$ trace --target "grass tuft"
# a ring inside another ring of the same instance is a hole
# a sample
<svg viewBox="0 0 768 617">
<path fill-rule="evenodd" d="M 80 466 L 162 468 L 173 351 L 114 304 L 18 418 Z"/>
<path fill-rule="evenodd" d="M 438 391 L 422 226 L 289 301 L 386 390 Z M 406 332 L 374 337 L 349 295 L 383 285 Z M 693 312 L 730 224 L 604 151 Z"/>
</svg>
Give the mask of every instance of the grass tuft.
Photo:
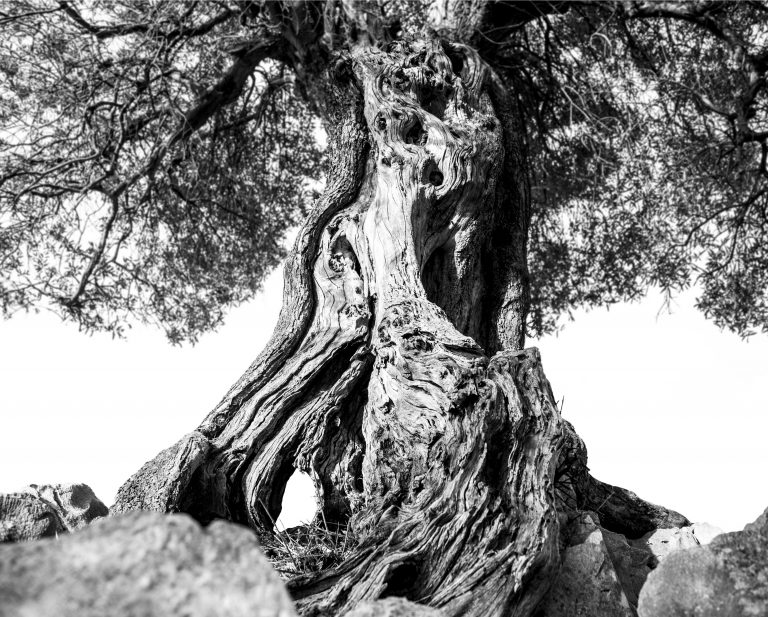
<svg viewBox="0 0 768 617">
<path fill-rule="evenodd" d="M 352 552 L 356 543 L 348 526 L 334 523 L 328 524 L 323 516 L 316 516 L 312 522 L 287 529 L 279 530 L 273 521 L 273 532 L 260 534 L 260 541 L 264 553 L 273 566 L 285 580 L 298 575 L 319 571 L 334 567 L 344 561 Z"/>
</svg>

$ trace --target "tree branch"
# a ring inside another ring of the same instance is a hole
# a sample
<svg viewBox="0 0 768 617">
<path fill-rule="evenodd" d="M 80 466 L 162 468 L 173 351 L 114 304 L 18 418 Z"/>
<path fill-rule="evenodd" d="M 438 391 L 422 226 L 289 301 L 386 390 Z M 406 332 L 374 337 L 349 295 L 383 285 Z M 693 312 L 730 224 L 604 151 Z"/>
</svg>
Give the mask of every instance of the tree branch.
<svg viewBox="0 0 768 617">
<path fill-rule="evenodd" d="M 156 30 L 158 25 L 154 23 L 120 24 L 111 26 L 98 26 L 89 22 L 66 0 L 59 0 L 59 7 L 79 26 L 99 39 L 103 39 L 139 33 L 148 33 Z M 208 33 L 215 27 L 237 14 L 234 10 L 228 8 L 198 26 L 176 28 L 167 32 L 159 32 L 157 36 L 169 39 L 198 36 Z M 196 2 L 191 4 L 184 17 L 189 17 L 198 3 Z"/>
<path fill-rule="evenodd" d="M 109 236 L 117 218 L 119 210 L 119 202 L 116 196 L 110 196 L 111 208 L 109 216 L 102 231 L 101 237 L 99 243 L 94 252 L 88 265 L 83 273 L 76 291 L 71 298 L 64 301 L 64 305 L 72 310 L 76 310 L 78 306 L 80 298 L 84 292 L 89 280 L 105 252 Z"/>
<path fill-rule="evenodd" d="M 201 127 L 219 110 L 237 100 L 249 78 L 258 64 L 272 55 L 280 47 L 278 38 L 254 43 L 239 54 L 237 59 L 217 83 L 207 89 L 193 106 L 183 114 L 183 118 L 178 127 L 159 147 L 155 148 L 146 164 L 136 173 L 110 192 L 117 197 L 139 179 L 154 172 L 171 147 L 187 138 Z"/>
</svg>

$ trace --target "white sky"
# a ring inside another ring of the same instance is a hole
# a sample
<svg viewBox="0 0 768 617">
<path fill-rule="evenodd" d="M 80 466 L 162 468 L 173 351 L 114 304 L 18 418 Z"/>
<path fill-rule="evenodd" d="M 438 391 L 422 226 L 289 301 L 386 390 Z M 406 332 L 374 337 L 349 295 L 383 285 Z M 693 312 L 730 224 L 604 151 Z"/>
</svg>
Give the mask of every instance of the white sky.
<svg viewBox="0 0 768 617">
<path fill-rule="evenodd" d="M 598 479 L 629 488 L 644 498 L 678 510 L 694 521 L 707 521 L 726 530 L 740 529 L 768 507 L 768 491 L 763 490 L 768 454 L 764 443 L 767 427 L 768 336 L 763 335 L 746 342 L 731 334 L 721 332 L 693 308 L 693 294 L 681 296 L 674 313 L 657 316 L 662 298 L 654 294 L 641 303 L 578 313 L 559 335 L 531 343 L 540 346 L 545 369 L 558 400 L 564 399 L 563 411 L 588 445 L 591 471 Z M 156 453 L 196 426 L 268 341 L 281 303 L 282 274 L 279 269 L 268 280 L 259 298 L 231 312 L 224 327 L 203 337 L 196 347 L 171 348 L 160 331 L 136 326 L 126 340 L 114 340 L 108 335 L 87 336 L 50 314 L 20 315 L 0 324 L 0 492 L 10 492 L 30 483 L 85 482 L 110 506 L 119 485 Z M 289 526 L 312 515 L 314 506 L 309 482 L 290 482 L 284 503 L 283 522 Z"/>
</svg>

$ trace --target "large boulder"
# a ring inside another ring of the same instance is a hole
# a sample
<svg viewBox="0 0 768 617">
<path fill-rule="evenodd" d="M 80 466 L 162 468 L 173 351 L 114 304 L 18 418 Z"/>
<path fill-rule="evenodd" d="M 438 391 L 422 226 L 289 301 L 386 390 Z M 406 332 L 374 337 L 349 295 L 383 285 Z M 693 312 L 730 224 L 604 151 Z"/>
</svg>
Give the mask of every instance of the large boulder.
<svg viewBox="0 0 768 617">
<path fill-rule="evenodd" d="M 35 540 L 78 529 L 88 524 L 94 519 L 108 514 L 108 509 L 94 494 L 90 487 L 84 484 L 33 485 L 17 493 L 0 495 L 0 542 Z"/>
<path fill-rule="evenodd" d="M 653 555 L 644 547 L 637 547 L 623 535 L 600 528 L 600 531 L 612 564 L 615 570 L 624 593 L 634 611 L 638 604 L 639 593 L 654 565 Z"/>
<path fill-rule="evenodd" d="M 107 516 L 109 511 L 106 505 L 98 499 L 91 488 L 84 484 L 72 484 L 38 485 L 32 484 L 23 491 L 49 504 L 56 512 L 64 528 L 68 531 L 73 531 L 87 525 L 96 518 Z"/>
<path fill-rule="evenodd" d="M 754 523 L 747 526 L 744 531 L 718 535 L 708 546 L 698 546 L 674 552 L 667 556 L 650 575 L 640 594 L 639 613 L 641 617 L 748 617 L 768 615 L 768 510 Z"/>
<path fill-rule="evenodd" d="M 690 521 L 680 513 L 646 501 L 627 489 L 602 482 L 592 477 L 585 471 L 587 481 L 583 491 L 582 500 L 594 508 L 601 527 L 618 532 L 628 538 L 638 538 L 657 529 L 678 528 L 690 525 Z M 586 450 L 582 455 L 584 465 L 586 465 Z"/>
<path fill-rule="evenodd" d="M 109 510 L 113 515 L 137 510 L 154 511 L 161 513 L 179 511 L 180 496 L 210 450 L 211 445 L 207 438 L 197 431 L 193 431 L 165 450 L 143 466 L 118 489 L 115 502 Z"/>
<path fill-rule="evenodd" d="M 284 585 L 261 552 L 255 534 L 244 527 L 219 520 L 204 529 L 187 515 L 164 515 L 148 512 L 136 512 L 120 516 L 99 519 L 85 529 L 53 539 L 0 546 L 0 613 L 5 617 L 27 616 L 44 617 L 166 617 L 173 615 L 192 617 L 295 617 L 296 613 Z"/>
<path fill-rule="evenodd" d="M 721 529 L 705 523 L 697 523 L 692 525 L 679 528 L 667 528 L 654 530 L 639 539 L 629 541 L 633 546 L 645 549 L 652 554 L 654 558 L 651 565 L 654 567 L 671 553 L 685 549 L 708 544 L 717 536 L 723 533 Z"/>
<path fill-rule="evenodd" d="M 658 528 L 637 539 L 628 539 L 623 535 L 601 527 L 599 515 L 592 512 L 582 512 L 563 527 L 564 548 L 561 554 L 561 568 L 537 613 L 537 617 L 604 616 L 636 616 L 641 590 L 652 570 L 669 555 L 677 551 L 709 542 L 720 530 L 709 525 L 700 523 L 679 528 Z"/>
<path fill-rule="evenodd" d="M 568 539 L 568 544 L 562 552 L 560 569 L 536 615 L 544 617 L 634 617 L 638 591 L 650 569 L 647 563 L 649 554 L 630 546 L 623 536 L 606 531 L 599 526 L 597 515 L 586 512 L 570 523 L 564 534 Z"/>
<path fill-rule="evenodd" d="M 17 542 L 55 536 L 64 531 L 63 525 L 55 511 L 48 503 L 32 495 L 25 493 L 14 493 L 12 494 L 0 494 L 0 542 Z"/>
</svg>

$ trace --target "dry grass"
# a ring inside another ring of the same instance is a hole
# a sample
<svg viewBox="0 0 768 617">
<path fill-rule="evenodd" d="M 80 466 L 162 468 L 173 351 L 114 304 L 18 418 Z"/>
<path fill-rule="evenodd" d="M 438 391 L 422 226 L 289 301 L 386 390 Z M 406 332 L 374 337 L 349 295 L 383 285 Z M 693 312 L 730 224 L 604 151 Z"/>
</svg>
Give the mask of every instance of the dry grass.
<svg viewBox="0 0 768 617">
<path fill-rule="evenodd" d="M 271 533 L 260 534 L 260 540 L 265 554 L 275 568 L 283 578 L 287 579 L 297 575 L 319 571 L 336 566 L 349 556 L 356 544 L 348 527 L 344 525 L 328 524 L 323 517 L 317 517 L 310 523 L 288 529 L 280 530 L 273 524 L 275 530 Z"/>
</svg>

